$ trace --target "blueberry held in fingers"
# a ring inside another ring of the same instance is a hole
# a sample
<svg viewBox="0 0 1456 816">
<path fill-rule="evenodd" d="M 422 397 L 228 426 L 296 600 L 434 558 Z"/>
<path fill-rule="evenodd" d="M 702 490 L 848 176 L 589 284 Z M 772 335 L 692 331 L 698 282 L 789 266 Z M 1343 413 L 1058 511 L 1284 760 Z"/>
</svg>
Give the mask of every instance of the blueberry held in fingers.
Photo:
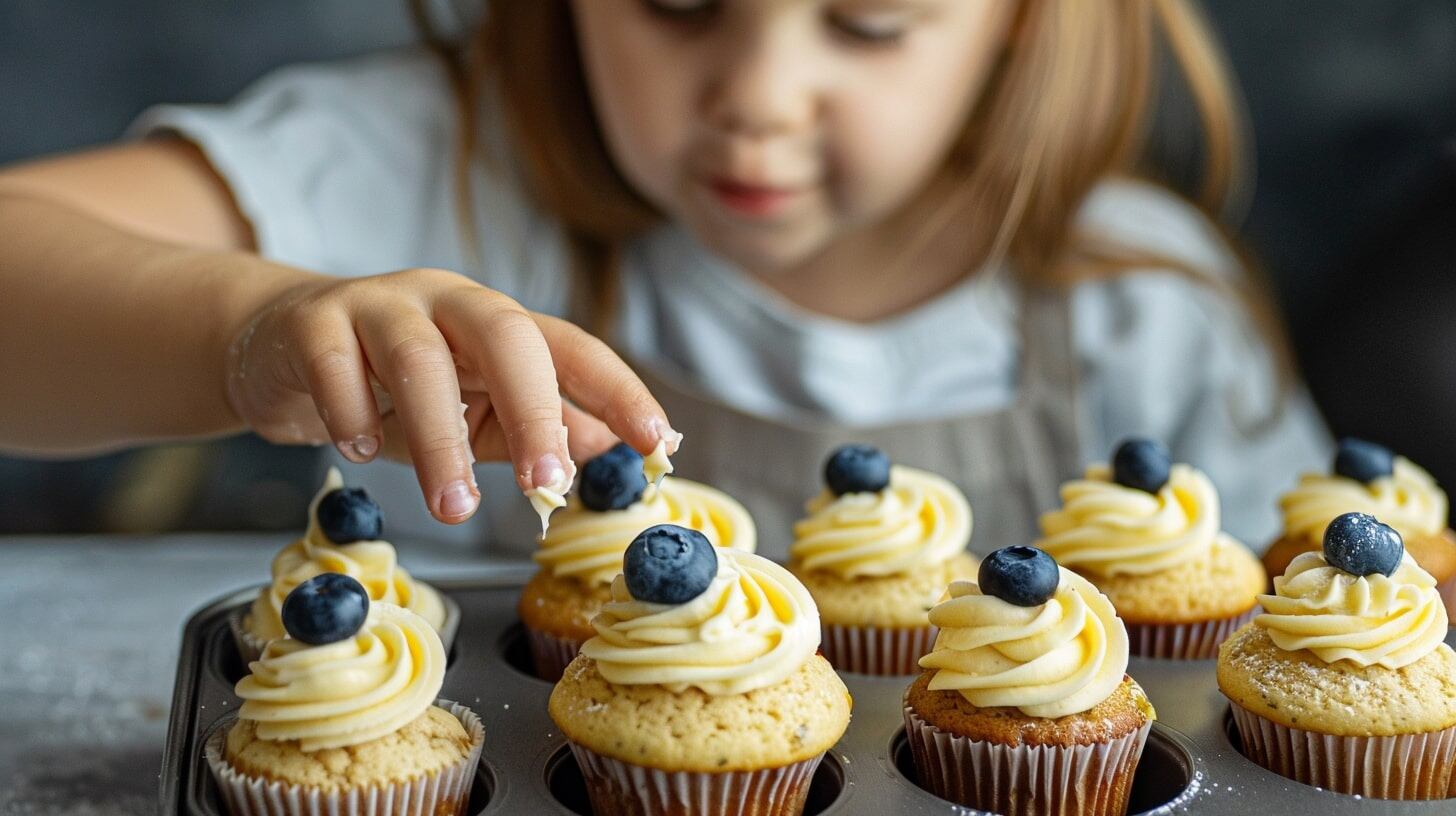
<svg viewBox="0 0 1456 816">
<path fill-rule="evenodd" d="M 1329 523 L 1324 533 L 1323 552 L 1328 563 L 1352 575 L 1366 576 L 1378 573 L 1389 577 L 1400 566 L 1404 551 L 1403 542 L 1397 531 L 1368 514 L 1352 512 L 1337 517 Z"/>
<path fill-rule="evenodd" d="M 640 499 L 648 485 L 643 470 L 643 457 L 625 443 L 619 443 L 606 452 L 590 460 L 583 466 L 578 489 L 578 496 L 583 505 L 594 511 L 601 512 L 624 509 Z"/>
<path fill-rule="evenodd" d="M 833 452 L 826 462 L 824 470 L 825 483 L 831 492 L 840 496 L 851 493 L 879 492 L 889 485 L 891 464 L 888 456 L 875 447 L 862 444 L 849 444 L 840 447 Z"/>
<path fill-rule="evenodd" d="M 1160 443 L 1146 438 L 1131 438 L 1118 445 L 1114 453 L 1112 463 L 1113 479 L 1117 484 L 1155 494 L 1163 488 L 1170 478 L 1172 465 L 1171 456 L 1166 447 Z"/>
<path fill-rule="evenodd" d="M 298 585 L 286 597 L 281 608 L 281 618 L 288 635 L 296 640 L 312 645 L 321 645 L 345 640 L 358 632 L 367 618 L 370 603 L 368 593 L 360 583 L 352 577 L 337 573 L 322 573 Z"/>
<path fill-rule="evenodd" d="M 349 487 L 332 490 L 320 499 L 316 513 L 320 529 L 329 540 L 337 544 L 344 544 L 368 540 L 378 540 L 382 534 L 382 510 L 363 488 Z"/>
<path fill-rule="evenodd" d="M 993 596 L 1017 606 L 1028 607 L 1043 604 L 1055 594 L 1060 580 L 1060 573 L 1056 561 L 1047 553 L 1037 548 L 1028 546 L 1009 546 L 993 552 L 982 561 L 978 574 L 978 584 L 983 594 Z"/>
<path fill-rule="evenodd" d="M 1334 473 L 1367 484 L 1380 478 L 1393 475 L 1395 454 L 1382 445 L 1355 438 L 1345 438 L 1340 440 L 1334 462 Z"/>
<path fill-rule="evenodd" d="M 628 590 L 635 599 L 651 603 L 678 604 L 691 600 L 704 592 L 717 574 L 718 556 L 710 541 L 700 531 L 669 524 L 652 526 L 638 534 L 624 554 L 623 572 Z"/>
</svg>

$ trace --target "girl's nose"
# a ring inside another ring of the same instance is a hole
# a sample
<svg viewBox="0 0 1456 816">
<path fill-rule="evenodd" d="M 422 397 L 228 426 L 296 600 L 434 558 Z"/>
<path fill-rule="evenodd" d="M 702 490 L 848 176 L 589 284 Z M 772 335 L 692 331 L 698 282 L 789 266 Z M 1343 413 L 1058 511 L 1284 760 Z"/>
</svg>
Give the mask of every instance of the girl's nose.
<svg viewBox="0 0 1456 816">
<path fill-rule="evenodd" d="M 796 44 L 790 33 L 767 28 L 724 44 L 716 70 L 707 86 L 705 104 L 707 118 L 714 128 L 730 134 L 752 138 L 763 138 L 800 132 L 813 124 L 819 95 L 813 72 L 813 60 L 802 43 Z"/>
</svg>

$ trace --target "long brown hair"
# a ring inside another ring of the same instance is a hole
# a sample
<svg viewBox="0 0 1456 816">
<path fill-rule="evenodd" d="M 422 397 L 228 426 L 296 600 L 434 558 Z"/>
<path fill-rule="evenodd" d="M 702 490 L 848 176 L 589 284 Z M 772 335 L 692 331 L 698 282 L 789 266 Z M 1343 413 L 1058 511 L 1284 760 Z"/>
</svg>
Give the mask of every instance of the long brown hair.
<svg viewBox="0 0 1456 816">
<path fill-rule="evenodd" d="M 1221 52 L 1193 0 L 1102 0 L 1070 3 L 1059 0 L 1021 0 L 1006 47 L 935 183 L 944 187 L 931 212 L 916 214 L 926 239 L 950 225 L 977 240 L 968 250 L 967 270 L 1003 259 L 1028 284 L 1060 286 L 1137 269 L 1166 268 L 1219 288 L 1244 304 L 1275 354 L 1284 383 L 1293 369 L 1268 286 L 1254 273 L 1231 278 L 1120 245 L 1077 229 L 1077 212 L 1092 189 L 1107 178 L 1137 173 L 1162 49 L 1178 67 L 1200 117 L 1203 166 L 1197 202 L 1215 222 L 1246 188 L 1243 159 L 1244 130 L 1241 109 Z M 467 174 L 473 161 L 480 95 L 488 88 L 499 95 L 511 140 L 536 205 L 563 225 L 581 281 L 577 295 L 607 315 L 613 298 L 617 247 L 661 218 L 631 187 L 613 164 L 592 110 L 567 0 L 492 0 L 480 26 L 463 42 L 451 42 L 433 33 L 422 0 L 410 1 L 427 40 L 444 59 L 458 101 L 461 152 L 456 158 L 463 217 L 469 218 Z"/>
</svg>

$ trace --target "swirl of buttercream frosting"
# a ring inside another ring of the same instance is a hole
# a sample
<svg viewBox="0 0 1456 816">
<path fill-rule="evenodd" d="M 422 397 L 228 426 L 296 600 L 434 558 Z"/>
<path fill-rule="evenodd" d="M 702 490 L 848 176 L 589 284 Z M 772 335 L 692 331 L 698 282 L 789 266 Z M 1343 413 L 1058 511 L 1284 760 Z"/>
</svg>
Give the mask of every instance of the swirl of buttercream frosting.
<svg viewBox="0 0 1456 816">
<path fill-rule="evenodd" d="M 1446 529 L 1448 514 L 1448 497 L 1428 472 L 1404 457 L 1396 457 L 1392 475 L 1375 479 L 1369 483 L 1334 474 L 1308 473 L 1301 476 L 1297 486 L 1280 498 L 1285 535 L 1320 542 L 1330 521 L 1347 512 L 1360 512 L 1375 516 L 1392 527 L 1404 538 L 1437 536 Z"/>
</svg>

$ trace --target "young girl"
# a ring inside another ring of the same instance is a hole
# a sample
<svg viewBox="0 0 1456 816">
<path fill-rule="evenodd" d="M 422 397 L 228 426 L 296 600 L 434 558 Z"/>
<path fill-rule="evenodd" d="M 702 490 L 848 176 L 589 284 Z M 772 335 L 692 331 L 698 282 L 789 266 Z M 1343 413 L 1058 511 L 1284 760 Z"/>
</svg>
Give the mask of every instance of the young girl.
<svg viewBox="0 0 1456 816">
<path fill-rule="evenodd" d="M 537 522 L 518 491 L 561 484 L 579 462 L 620 438 L 645 454 L 665 442 L 681 472 L 729 491 L 755 511 L 766 555 L 783 556 L 790 521 L 817 487 L 824 453 L 843 441 L 865 441 L 958 481 L 976 507 L 975 550 L 1029 541 L 1058 484 L 1133 432 L 1162 439 L 1218 482 L 1228 529 L 1254 543 L 1271 538 L 1274 494 L 1322 456 L 1326 443 L 1317 417 L 1276 351 L 1268 311 L 1209 220 L 1167 191 L 1131 180 L 1161 41 L 1183 71 L 1203 121 L 1207 201 L 1221 202 L 1236 178 L 1237 126 L 1219 55 L 1187 0 L 1005 0 L 494 0 L 477 32 L 457 43 L 273 73 L 229 106 L 160 107 L 144 115 L 129 143 L 13 168 L 0 175 L 1 448 L 52 455 L 250 429 L 280 444 L 330 444 L 354 464 L 388 456 L 411 461 L 430 516 L 451 525 L 482 516 L 497 549 L 529 551 Z M 376 463 L 349 475 L 381 496 L 396 536 L 450 529 L 426 521 L 399 470 Z M 509 460 L 513 474 L 483 469 L 477 486 L 474 460 Z"/>
</svg>

